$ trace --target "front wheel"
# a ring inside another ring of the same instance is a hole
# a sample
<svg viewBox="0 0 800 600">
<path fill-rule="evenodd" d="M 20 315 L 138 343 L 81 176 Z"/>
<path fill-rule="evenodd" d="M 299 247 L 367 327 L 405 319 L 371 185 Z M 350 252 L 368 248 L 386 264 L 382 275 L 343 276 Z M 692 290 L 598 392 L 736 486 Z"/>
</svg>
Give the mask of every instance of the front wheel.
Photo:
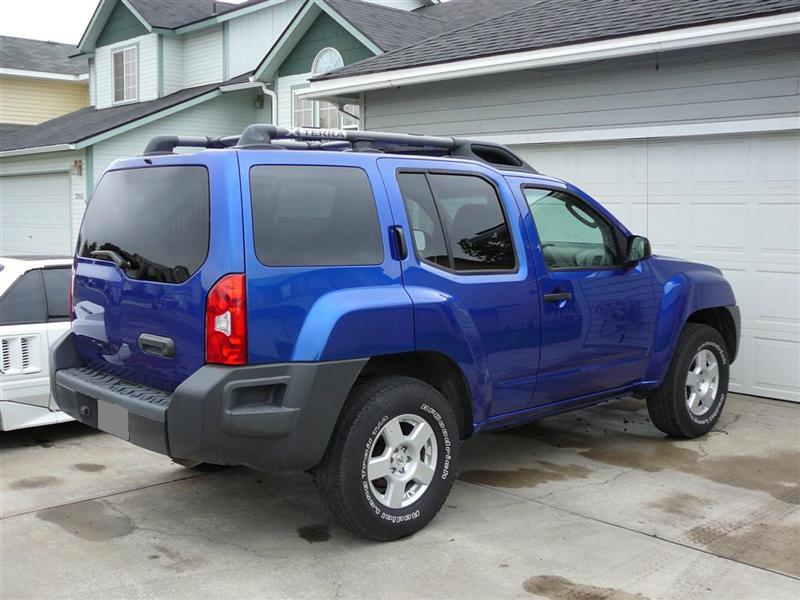
<svg viewBox="0 0 800 600">
<path fill-rule="evenodd" d="M 448 495 L 454 481 L 459 449 L 459 433 L 458 422 L 448 401 L 433 387 L 417 379 L 398 376 L 384 376 L 367 380 L 353 389 L 334 432 L 324 458 L 314 472 L 314 479 L 324 502 L 332 514 L 347 528 L 359 535 L 379 541 L 389 541 L 408 536 L 422 529 L 438 512 Z"/>
<path fill-rule="evenodd" d="M 660 430 L 675 437 L 694 438 L 705 434 L 711 430 L 719 418 L 727 396 L 729 377 L 729 361 L 726 345 L 720 333 L 713 328 L 702 324 L 688 323 L 680 334 L 670 366 L 663 382 L 647 400 L 648 412 L 653 423 Z"/>
</svg>

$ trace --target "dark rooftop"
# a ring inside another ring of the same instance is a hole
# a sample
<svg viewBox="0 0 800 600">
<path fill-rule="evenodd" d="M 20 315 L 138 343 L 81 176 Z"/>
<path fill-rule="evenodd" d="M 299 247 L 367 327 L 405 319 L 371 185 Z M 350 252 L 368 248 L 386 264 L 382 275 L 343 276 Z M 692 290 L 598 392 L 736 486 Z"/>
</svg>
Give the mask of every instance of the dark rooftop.
<svg viewBox="0 0 800 600">
<path fill-rule="evenodd" d="M 88 72 L 88 59 L 84 57 L 69 58 L 78 51 L 75 46 L 68 44 L 7 36 L 0 36 L 0 68 L 13 69 L 69 75 L 80 75 Z"/>
<path fill-rule="evenodd" d="M 352 64 L 314 79 L 331 79 L 422 66 L 545 48 L 734 20 L 800 10 L 800 0 L 592 0 L 530 0 L 517 9 L 445 32 L 405 48 Z M 444 16 L 457 12 L 459 6 L 468 7 L 475 0 L 451 0 L 451 7 L 432 7 L 415 11 L 422 14 Z"/>
</svg>

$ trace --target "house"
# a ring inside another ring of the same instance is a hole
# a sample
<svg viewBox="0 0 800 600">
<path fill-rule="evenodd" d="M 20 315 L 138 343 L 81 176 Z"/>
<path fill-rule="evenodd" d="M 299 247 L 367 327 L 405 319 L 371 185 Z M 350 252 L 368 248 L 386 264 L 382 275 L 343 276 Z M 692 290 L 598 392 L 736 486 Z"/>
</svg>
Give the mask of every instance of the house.
<svg viewBox="0 0 800 600">
<path fill-rule="evenodd" d="M 70 58 L 75 52 L 74 46 L 59 43 L 6 36 L 0 36 L 0 135 L 19 130 L 85 107 L 89 104 L 88 87 L 88 60 L 84 57 Z"/>
<path fill-rule="evenodd" d="M 715 264 L 726 272 L 744 309 L 741 359 L 734 365 L 732 390 L 800 401 L 800 136 L 800 0 L 594 0 L 449 0 L 252 0 L 236 6 L 204 0 L 107 0 L 99 5 L 77 49 L 89 58 L 91 106 L 0 139 L 2 202 L 28 207 L 16 220 L 3 218 L 0 253 L 68 253 L 74 244 L 86 197 L 105 167 L 116 157 L 140 154 L 148 140 L 156 134 L 235 135 L 252 122 L 331 127 L 349 127 L 483 138 L 509 144 L 542 172 L 572 180 L 587 189 L 636 232 L 649 236 L 656 251 Z M 45 177 L 59 180 L 60 189 L 45 193 Z"/>
<path fill-rule="evenodd" d="M 89 106 L 26 129 L 1 136 L 0 143 L 0 255 L 70 254 L 74 247 L 87 197 L 106 167 L 117 157 L 140 154 L 151 137 L 164 133 L 211 136 L 237 134 L 253 122 L 356 127 L 361 104 L 342 106 L 298 98 L 297 92 L 307 85 L 310 76 L 380 54 L 433 35 L 442 25 L 440 21 L 410 11 L 434 0 L 250 0 L 239 5 L 207 0 L 101 0 L 74 53 L 89 60 Z"/>
<path fill-rule="evenodd" d="M 656 252 L 711 263 L 721 268 L 733 285 L 743 312 L 742 352 L 733 369 L 732 390 L 800 402 L 800 95 L 800 0 L 673 0 L 665 3 L 654 0 L 541 0 L 510 3 L 485 19 L 314 78 L 303 98 L 362 103 L 362 126 L 369 129 L 477 137 L 509 144 L 539 171 L 572 180 L 598 198 L 636 232 L 649 236 Z M 455 1 L 418 9 L 419 14 L 444 20 L 458 17 L 471 2 Z"/>
</svg>

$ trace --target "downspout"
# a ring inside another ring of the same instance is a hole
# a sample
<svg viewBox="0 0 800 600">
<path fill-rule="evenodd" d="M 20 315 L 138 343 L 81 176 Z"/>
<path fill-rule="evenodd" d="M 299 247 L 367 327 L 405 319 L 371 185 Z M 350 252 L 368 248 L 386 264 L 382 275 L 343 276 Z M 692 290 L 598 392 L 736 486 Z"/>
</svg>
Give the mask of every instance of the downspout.
<svg viewBox="0 0 800 600">
<path fill-rule="evenodd" d="M 271 101 L 271 123 L 276 126 L 277 122 L 277 95 L 275 91 L 268 88 L 265 82 L 249 81 L 247 82 L 220 86 L 219 89 L 222 93 L 233 91 L 237 91 L 245 89 L 260 88 L 263 94 L 270 97 Z"/>
</svg>

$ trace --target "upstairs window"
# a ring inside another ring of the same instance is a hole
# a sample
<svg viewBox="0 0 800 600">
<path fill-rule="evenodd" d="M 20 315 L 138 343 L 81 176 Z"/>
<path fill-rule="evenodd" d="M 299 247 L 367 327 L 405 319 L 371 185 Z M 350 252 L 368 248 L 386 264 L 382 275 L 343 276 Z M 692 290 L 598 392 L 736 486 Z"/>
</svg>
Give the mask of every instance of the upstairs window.
<svg viewBox="0 0 800 600">
<path fill-rule="evenodd" d="M 138 96 L 138 70 L 137 49 L 135 46 L 116 51 L 112 53 L 113 74 L 113 90 L 115 103 L 136 100 Z"/>
</svg>

